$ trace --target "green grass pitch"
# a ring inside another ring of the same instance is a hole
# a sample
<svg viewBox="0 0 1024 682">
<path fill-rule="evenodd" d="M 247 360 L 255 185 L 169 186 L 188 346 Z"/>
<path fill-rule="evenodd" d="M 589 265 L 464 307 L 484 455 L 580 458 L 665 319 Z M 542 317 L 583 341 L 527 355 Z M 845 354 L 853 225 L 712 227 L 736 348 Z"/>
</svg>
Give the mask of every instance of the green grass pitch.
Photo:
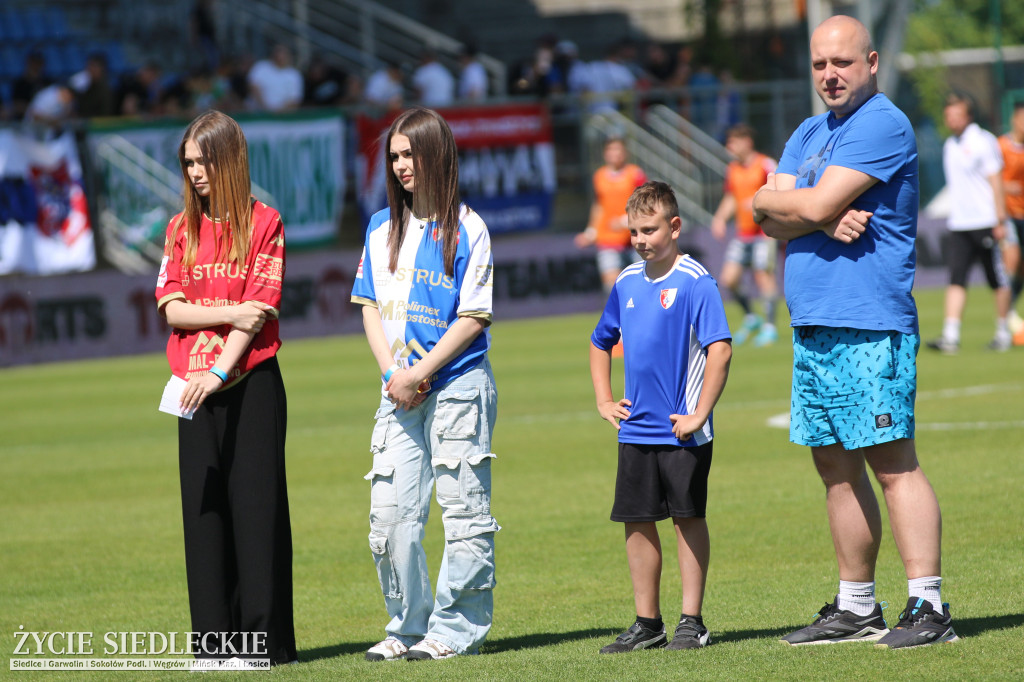
<svg viewBox="0 0 1024 682">
<path fill-rule="evenodd" d="M 1021 679 L 1024 671 L 1024 348 L 997 355 L 984 350 L 992 329 L 991 297 L 985 289 L 971 291 L 962 352 L 953 358 L 922 351 L 919 360 L 918 451 L 943 507 L 944 587 L 962 642 L 897 653 L 859 644 L 789 649 L 775 640 L 805 623 L 836 591 L 837 577 L 821 488 L 807 450 L 789 443 L 787 431 L 767 424 L 788 409 L 791 351 L 786 338 L 772 348 L 737 347 L 728 386 L 716 412 L 716 442 L 708 509 L 713 551 L 704 613 L 714 645 L 703 650 L 599 656 L 596 651 L 631 623 L 634 614 L 621 526 L 609 521 L 616 452 L 614 430 L 596 416 L 587 366 L 587 343 L 597 313 L 522 321 L 496 321 L 491 355 L 499 390 L 493 508 L 503 529 L 497 536 L 498 582 L 494 626 L 481 656 L 426 663 L 366 663 L 362 652 L 382 637 L 386 617 L 367 543 L 369 441 L 378 383 L 365 340 L 357 336 L 286 342 L 280 356 L 289 397 L 288 470 L 294 544 L 295 617 L 301 664 L 273 670 L 273 679 L 531 680 L 722 679 L 896 680 L 922 676 L 931 679 Z M 165 679 L 183 673 L 12 672 L 8 666 L 17 630 L 114 632 L 131 631 L 183 632 L 189 629 L 177 480 L 175 424 L 155 408 L 169 371 L 161 355 L 0 370 L 0 677 L 15 679 Z M 906 581 L 888 530 L 877 567 L 878 596 L 890 604 L 884 615 L 893 625 L 906 599 Z M 671 627 L 680 610 L 679 583 L 671 527 L 664 525 L 663 613 Z M 940 330 L 941 291 L 918 293 L 924 339 Z M 432 570 L 436 570 L 442 541 L 436 503 L 426 539 Z M 225 680 L 256 673 L 219 673 Z"/>
</svg>

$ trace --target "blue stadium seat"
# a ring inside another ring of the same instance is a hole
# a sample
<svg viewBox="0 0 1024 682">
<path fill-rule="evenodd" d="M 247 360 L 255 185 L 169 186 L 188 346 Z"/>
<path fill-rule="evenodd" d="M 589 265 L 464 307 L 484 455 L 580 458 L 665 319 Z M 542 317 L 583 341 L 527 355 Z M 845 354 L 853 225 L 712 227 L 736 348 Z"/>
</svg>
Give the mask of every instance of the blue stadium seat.
<svg viewBox="0 0 1024 682">
<path fill-rule="evenodd" d="M 63 54 L 63 50 L 57 45 L 51 44 L 43 47 L 41 51 L 45 60 L 45 71 L 48 76 L 55 79 L 61 79 L 68 73 Z"/>
<path fill-rule="evenodd" d="M 97 47 L 106 55 L 107 59 L 109 72 L 113 75 L 119 75 L 131 69 L 124 56 L 122 45 L 118 42 L 111 41 Z"/>
<path fill-rule="evenodd" d="M 63 64 L 68 76 L 78 72 L 85 68 L 86 56 L 86 52 L 81 45 L 73 42 L 69 42 L 62 47 L 63 59 Z"/>
<path fill-rule="evenodd" d="M 46 18 L 43 13 L 39 8 L 30 8 L 21 13 L 22 22 L 26 36 L 29 40 L 38 41 L 48 38 L 48 30 Z"/>
<path fill-rule="evenodd" d="M 24 54 L 18 49 L 9 45 L 0 48 L 0 73 L 6 79 L 13 79 L 20 75 L 24 69 Z"/>
<path fill-rule="evenodd" d="M 8 42 L 20 44 L 31 42 L 31 38 L 27 37 L 27 31 L 20 13 L 12 9 L 8 9 L 4 12 L 3 21 L 5 25 L 5 31 Z"/>
<path fill-rule="evenodd" d="M 43 10 L 46 28 L 47 37 L 59 41 L 67 39 L 71 34 L 64 15 L 60 8 L 56 7 L 50 7 Z"/>
</svg>

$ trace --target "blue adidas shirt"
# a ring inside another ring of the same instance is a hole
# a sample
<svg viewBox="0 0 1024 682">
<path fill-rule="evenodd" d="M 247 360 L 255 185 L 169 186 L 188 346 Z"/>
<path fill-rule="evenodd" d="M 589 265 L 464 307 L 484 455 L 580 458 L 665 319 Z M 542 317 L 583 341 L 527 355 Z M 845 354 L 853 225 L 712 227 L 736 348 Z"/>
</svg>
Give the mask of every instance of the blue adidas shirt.
<svg viewBox="0 0 1024 682">
<path fill-rule="evenodd" d="M 793 327 L 816 325 L 918 333 L 917 309 L 912 293 L 916 263 L 915 243 L 919 202 L 917 144 L 909 119 L 882 94 L 877 94 L 852 113 L 838 120 L 831 112 L 806 119 L 788 141 L 776 172 L 796 177 L 796 188 L 814 187 L 828 166 L 835 165 L 859 171 L 879 180 L 852 203 L 853 208 L 873 212 L 866 231 L 852 244 L 843 244 L 818 231 L 792 240 L 787 244 L 784 287 Z"/>
<path fill-rule="evenodd" d="M 460 211 L 460 225 L 453 277 L 445 274 L 442 248 L 436 224 L 410 217 L 394 274 L 389 269 L 389 248 L 387 242 L 390 225 L 390 209 L 385 209 L 372 216 L 367 229 L 364 248 L 353 285 L 351 300 L 358 304 L 375 306 L 380 312 L 385 335 L 393 353 L 395 363 L 404 368 L 410 367 L 429 352 L 458 317 L 476 317 L 490 322 L 492 318 L 492 255 L 488 230 L 480 216 L 463 205 Z M 491 340 L 486 329 L 466 349 L 444 366 L 430 380 L 434 390 L 476 366 L 484 357 Z"/>
<path fill-rule="evenodd" d="M 715 280 L 700 263 L 684 254 L 666 276 L 654 281 L 646 276 L 644 262 L 629 265 L 619 276 L 591 338 L 592 343 L 599 349 L 610 350 L 622 337 L 625 371 L 625 397 L 632 402 L 629 418 L 620 422 L 619 443 L 662 444 L 690 447 L 707 443 L 713 439 L 712 417 L 687 442 L 680 442 L 673 433 L 669 414 L 693 414 L 703 385 L 707 346 L 715 342 L 731 338 L 721 297 Z"/>
</svg>

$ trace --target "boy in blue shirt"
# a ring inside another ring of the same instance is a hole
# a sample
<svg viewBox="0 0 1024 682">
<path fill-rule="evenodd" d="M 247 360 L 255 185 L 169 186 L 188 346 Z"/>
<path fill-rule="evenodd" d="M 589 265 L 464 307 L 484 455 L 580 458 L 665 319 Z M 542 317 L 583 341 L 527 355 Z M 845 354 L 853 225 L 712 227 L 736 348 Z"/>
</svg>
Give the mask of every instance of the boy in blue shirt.
<svg viewBox="0 0 1024 682">
<path fill-rule="evenodd" d="M 611 520 L 625 523 L 626 546 L 637 614 L 636 622 L 600 653 L 617 653 L 648 648 L 687 649 L 707 646 L 710 636 L 702 620 L 701 611 L 710 550 L 706 518 L 707 479 L 712 459 L 712 410 L 724 390 L 731 358 L 731 337 L 717 283 L 700 263 L 678 251 L 677 242 L 682 226 L 672 188 L 662 182 L 647 182 L 632 193 L 626 208 L 632 245 L 643 260 L 626 268 L 618 278 L 591 338 L 590 363 L 599 414 L 618 430 L 619 451 L 615 495 Z M 683 594 L 682 614 L 671 643 L 667 639 L 658 601 L 662 560 L 656 522 L 671 517 L 676 531 Z M 611 350 L 621 337 L 624 351 L 625 397 L 616 402 L 610 386 Z"/>
</svg>

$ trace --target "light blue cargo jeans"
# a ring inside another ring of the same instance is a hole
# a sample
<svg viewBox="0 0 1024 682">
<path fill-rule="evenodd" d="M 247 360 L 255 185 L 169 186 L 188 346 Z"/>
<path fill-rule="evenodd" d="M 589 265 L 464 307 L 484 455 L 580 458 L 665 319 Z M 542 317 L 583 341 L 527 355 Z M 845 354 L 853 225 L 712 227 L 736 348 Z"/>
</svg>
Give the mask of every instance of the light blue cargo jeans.
<svg viewBox="0 0 1024 682">
<path fill-rule="evenodd" d="M 479 365 L 428 396 L 424 402 L 410 410 L 398 410 L 386 397 L 381 400 L 371 441 L 374 468 L 364 477 L 371 482 L 370 543 L 389 617 L 385 631 L 409 646 L 426 637 L 445 643 L 459 654 L 475 653 L 491 628 L 495 579 L 494 535 L 500 528 L 491 514 L 491 441 L 496 414 L 497 395 L 490 365 L 486 357 Z M 423 541 L 433 486 L 442 512 L 446 549 L 442 558 L 436 592 L 432 599 Z"/>
</svg>

